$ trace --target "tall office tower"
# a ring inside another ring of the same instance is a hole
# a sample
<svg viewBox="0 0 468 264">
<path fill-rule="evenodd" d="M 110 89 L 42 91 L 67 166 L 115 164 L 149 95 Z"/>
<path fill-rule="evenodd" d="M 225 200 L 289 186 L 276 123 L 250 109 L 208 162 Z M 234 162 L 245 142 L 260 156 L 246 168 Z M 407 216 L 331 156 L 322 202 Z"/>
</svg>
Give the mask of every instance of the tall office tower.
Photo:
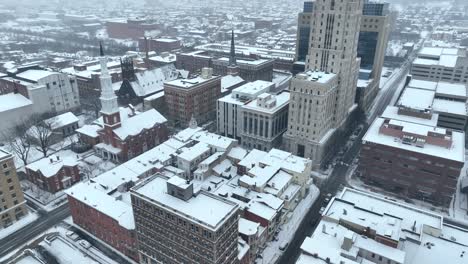
<svg viewBox="0 0 468 264">
<path fill-rule="evenodd" d="M 311 158 L 316 166 L 320 164 L 330 151 L 336 131 L 345 127 L 348 116 L 357 107 L 354 103 L 360 63 L 357 53 L 360 23 L 363 4 L 361 0 L 325 0 L 314 2 L 311 17 L 311 26 L 309 46 L 309 51 L 305 61 L 305 73 L 297 75 L 292 81 L 290 86 L 291 96 L 289 111 L 288 130 L 284 137 L 285 141 L 285 146 L 291 152 L 300 156 Z"/>
<path fill-rule="evenodd" d="M 13 155 L 0 149 L 0 197 L 2 198 L 0 202 L 0 230 L 11 225 L 16 221 L 24 217 L 28 213 L 22 190 L 18 179 L 14 162 Z"/>
<path fill-rule="evenodd" d="M 359 79 L 362 80 L 359 85 L 356 100 L 359 104 L 362 110 L 366 110 L 373 102 L 378 92 L 380 83 L 385 54 L 387 46 L 390 30 L 389 3 L 373 2 L 366 1 L 363 6 L 363 15 L 361 21 L 357 53 L 361 60 L 361 73 Z"/>
</svg>

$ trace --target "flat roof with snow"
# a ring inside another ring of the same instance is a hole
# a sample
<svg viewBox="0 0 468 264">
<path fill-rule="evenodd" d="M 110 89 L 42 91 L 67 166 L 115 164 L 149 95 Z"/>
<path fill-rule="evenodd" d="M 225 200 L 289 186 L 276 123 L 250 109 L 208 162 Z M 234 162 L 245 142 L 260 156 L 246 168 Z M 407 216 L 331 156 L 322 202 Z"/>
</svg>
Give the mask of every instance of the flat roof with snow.
<svg viewBox="0 0 468 264">
<path fill-rule="evenodd" d="M 20 94 L 10 93 L 8 94 L 0 95 L 0 112 L 2 112 L 16 109 L 32 105 L 32 101 Z"/>
<path fill-rule="evenodd" d="M 389 106 L 387 107 L 386 107 L 382 115 L 383 118 L 387 118 L 408 122 L 425 125 L 432 126 L 434 127 L 438 125 L 437 124 L 439 116 L 437 113 L 432 113 L 430 119 L 421 118 L 402 114 L 398 114 L 398 110 L 399 108 L 395 106 Z"/>
<path fill-rule="evenodd" d="M 424 147 L 420 147 L 413 145 L 404 144 L 402 141 L 395 137 L 379 133 L 380 129 L 385 120 L 384 118 L 377 118 L 372 124 L 363 138 L 363 143 L 369 142 L 382 145 L 403 149 L 409 151 L 428 155 L 460 162 L 465 162 L 465 152 L 464 148 L 465 144 L 465 134 L 456 131 L 452 131 L 452 145 L 448 148 L 425 143 Z M 421 135 L 427 135 L 427 132 L 434 131 L 435 127 L 423 125 L 402 121 L 393 120 L 390 122 L 397 123 L 404 127 L 404 131 Z"/>
<path fill-rule="evenodd" d="M 467 108 L 466 103 L 462 102 L 453 101 L 441 99 L 434 99 L 433 105 L 432 106 L 434 111 L 438 112 L 439 113 L 446 113 L 464 116 L 468 115 L 467 114 Z"/>
<path fill-rule="evenodd" d="M 309 71 L 297 74 L 296 79 L 302 80 L 306 80 L 310 81 L 324 84 L 329 82 L 334 78 L 336 77 L 336 74 L 319 71 L 315 71 L 309 70 Z"/>
<path fill-rule="evenodd" d="M 215 195 L 202 191 L 195 196 L 186 201 L 173 196 L 167 193 L 167 180 L 160 176 L 155 176 L 139 184 L 132 189 L 132 194 L 148 200 L 156 204 L 156 205 L 179 215 L 213 230 L 217 230 L 224 222 L 237 212 L 238 208 L 237 204 L 224 199 Z"/>
<path fill-rule="evenodd" d="M 423 110 L 426 109 L 430 109 L 432 108 L 432 104 L 435 96 L 435 92 L 434 91 L 418 89 L 414 88 L 405 88 L 399 100 L 398 105 L 404 106 L 407 107 L 414 109 L 419 109 Z"/>
<path fill-rule="evenodd" d="M 28 70 L 26 71 L 25 71 L 16 75 L 17 77 L 35 82 L 37 82 L 42 79 L 51 75 L 55 75 L 59 73 L 56 72 L 54 72 L 43 70 Z"/>
</svg>

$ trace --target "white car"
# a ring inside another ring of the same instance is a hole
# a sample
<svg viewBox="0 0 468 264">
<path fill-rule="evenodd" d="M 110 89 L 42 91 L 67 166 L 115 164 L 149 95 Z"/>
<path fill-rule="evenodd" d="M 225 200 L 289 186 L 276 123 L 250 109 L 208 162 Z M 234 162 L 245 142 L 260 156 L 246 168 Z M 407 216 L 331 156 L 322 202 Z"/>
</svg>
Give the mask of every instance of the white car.
<svg viewBox="0 0 468 264">
<path fill-rule="evenodd" d="M 70 238 L 71 240 L 76 241 L 79 239 L 79 236 L 75 233 L 72 231 L 67 231 L 66 234 L 66 236 Z"/>
<path fill-rule="evenodd" d="M 323 214 L 324 210 L 325 212 L 325 207 L 321 207 L 319 211 L 319 214 Z"/>
</svg>

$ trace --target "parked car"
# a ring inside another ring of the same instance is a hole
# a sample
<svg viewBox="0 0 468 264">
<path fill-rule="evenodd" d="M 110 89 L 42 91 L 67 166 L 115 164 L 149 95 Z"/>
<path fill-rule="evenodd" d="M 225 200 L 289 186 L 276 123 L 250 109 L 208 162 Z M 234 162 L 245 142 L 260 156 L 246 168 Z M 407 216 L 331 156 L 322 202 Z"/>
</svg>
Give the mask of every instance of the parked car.
<svg viewBox="0 0 468 264">
<path fill-rule="evenodd" d="M 279 247 L 279 249 L 283 251 L 288 247 L 289 243 L 287 242 L 283 242 Z"/>
<path fill-rule="evenodd" d="M 319 211 L 319 214 L 323 214 L 324 210 L 325 212 L 326 207 L 321 207 Z"/>
<path fill-rule="evenodd" d="M 78 243 L 79 245 L 86 249 L 88 249 L 92 246 L 91 245 L 88 241 L 84 240 L 80 240 Z"/>
<path fill-rule="evenodd" d="M 67 231 L 66 234 L 66 236 L 73 240 L 73 241 L 77 241 L 80 237 L 75 233 L 72 231 Z"/>
</svg>

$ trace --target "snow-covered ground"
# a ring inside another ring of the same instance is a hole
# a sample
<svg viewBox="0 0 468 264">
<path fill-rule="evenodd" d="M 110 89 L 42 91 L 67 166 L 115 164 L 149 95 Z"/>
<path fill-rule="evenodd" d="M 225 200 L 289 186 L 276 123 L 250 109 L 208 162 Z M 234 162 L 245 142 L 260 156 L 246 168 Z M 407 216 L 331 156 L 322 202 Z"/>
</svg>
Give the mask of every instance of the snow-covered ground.
<svg viewBox="0 0 468 264">
<path fill-rule="evenodd" d="M 39 216 L 38 217 L 37 213 L 30 211 L 27 215 L 18 221 L 14 223 L 8 227 L 3 229 L 0 229 L 0 239 L 5 237 L 27 225 L 31 223 L 36 220 Z"/>
<path fill-rule="evenodd" d="M 35 242 L 34 244 L 39 244 L 59 261 L 59 263 L 76 264 L 117 264 L 117 262 L 108 257 L 96 248 L 91 246 L 91 247 L 87 249 L 80 245 L 81 239 L 73 239 L 67 235 L 68 230 L 66 224 L 62 224 L 51 228 L 27 243 L 31 245 Z M 35 246 L 33 244 L 32 249 L 20 250 L 9 254 L 0 259 L 0 263 L 5 263 L 6 259 L 15 258 L 11 263 L 17 263 L 16 260 L 20 260 L 19 263 L 28 264 L 43 263 L 38 261 L 31 255 L 40 255 L 39 251 L 35 250 Z"/>
<path fill-rule="evenodd" d="M 268 242 L 262 254 L 263 259 L 260 263 L 275 263 L 283 252 L 279 249 L 280 245 L 290 242 L 294 236 L 300 224 L 306 215 L 312 205 L 314 204 L 320 193 L 319 189 L 314 185 L 312 185 L 308 194 L 297 206 L 293 212 L 291 217 L 288 222 L 280 226 L 281 230 L 277 236 L 278 241 L 272 241 Z"/>
</svg>

